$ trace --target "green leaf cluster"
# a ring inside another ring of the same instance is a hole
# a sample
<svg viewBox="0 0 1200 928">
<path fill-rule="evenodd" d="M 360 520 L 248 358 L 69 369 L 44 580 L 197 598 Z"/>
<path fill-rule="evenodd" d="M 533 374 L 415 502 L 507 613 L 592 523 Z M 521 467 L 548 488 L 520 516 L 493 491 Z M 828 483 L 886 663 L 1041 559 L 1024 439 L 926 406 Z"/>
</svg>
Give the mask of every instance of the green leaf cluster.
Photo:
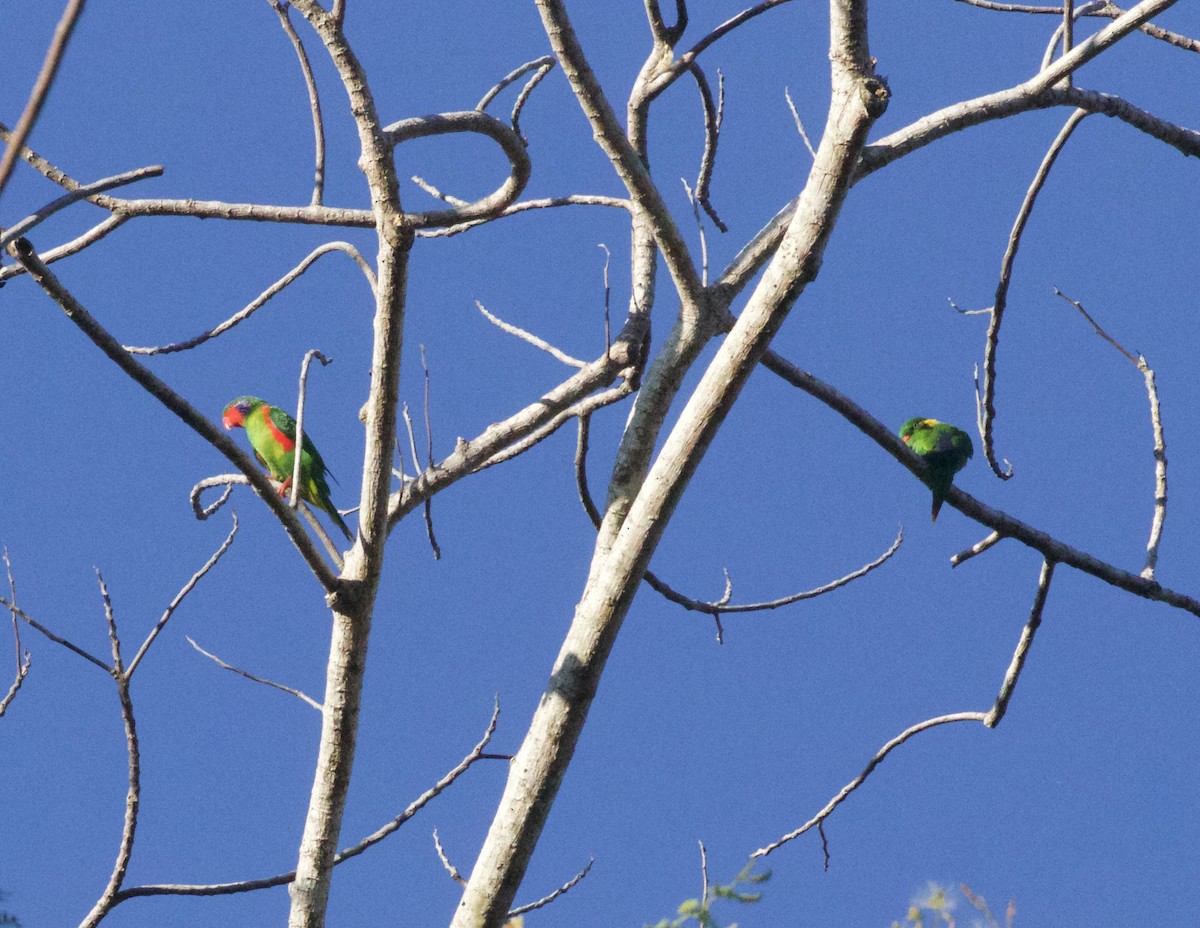
<svg viewBox="0 0 1200 928">
<path fill-rule="evenodd" d="M 678 917 L 674 919 L 664 919 L 649 928 L 682 928 L 692 921 L 699 928 L 722 928 L 713 912 L 714 904 L 721 899 L 743 904 L 750 904 L 760 901 L 762 893 L 739 888 L 761 885 L 770 878 L 771 872 L 753 873 L 754 862 L 749 862 L 728 884 L 707 884 L 703 898 L 686 900 L 677 908 Z M 724 928 L 737 928 L 736 923 L 732 923 Z"/>
</svg>

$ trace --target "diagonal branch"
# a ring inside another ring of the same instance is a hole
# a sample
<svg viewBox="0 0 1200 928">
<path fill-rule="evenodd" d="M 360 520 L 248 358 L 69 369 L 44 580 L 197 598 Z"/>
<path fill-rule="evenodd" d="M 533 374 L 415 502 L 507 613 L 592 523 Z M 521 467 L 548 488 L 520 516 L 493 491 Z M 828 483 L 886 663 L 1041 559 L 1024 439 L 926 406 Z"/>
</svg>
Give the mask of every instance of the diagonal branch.
<svg viewBox="0 0 1200 928">
<path fill-rule="evenodd" d="M 0 237 L 0 249 L 6 249 L 19 238 L 46 219 L 70 205 L 99 193 L 148 178 L 161 176 L 165 169 L 160 165 L 153 165 L 125 172 L 99 180 L 87 185 L 80 186 L 58 198 L 7 229 Z"/>
<path fill-rule="evenodd" d="M 1042 566 L 1033 605 L 993 708 L 987 714 L 983 721 L 988 728 L 995 728 L 1003 718 L 1037 630 L 1040 625 L 1055 566 L 1052 560 L 1044 560 Z"/>
<path fill-rule="evenodd" d="M 245 453 L 164 382 L 129 355 L 111 334 L 107 332 L 69 292 L 43 263 L 26 239 L 21 239 L 10 249 L 34 279 L 96 346 L 130 377 L 241 470 L 253 487 L 280 519 L 286 532 L 321 584 L 331 593 L 337 586 L 338 582 L 312 541 L 303 530 L 296 515 L 271 488 L 271 484 Z"/>
<path fill-rule="evenodd" d="M 71 37 L 85 4 L 85 0 L 68 0 L 53 35 L 42 65 L 24 109 L 14 129 L 0 163 L 0 193 L 4 190 L 23 146 L 39 116 L 54 80 Z"/>
<path fill-rule="evenodd" d="M 986 714 L 981 712 L 960 712 L 929 719 L 912 726 L 887 742 L 871 759 L 862 772 L 839 791 L 822 810 L 798 828 L 750 854 L 751 860 L 763 857 L 815 827 L 821 826 L 837 807 L 868 778 L 889 753 L 916 735 L 933 727 L 963 721 L 986 722 Z"/>
<path fill-rule="evenodd" d="M 177 608 L 197 584 L 217 563 L 232 544 L 238 530 L 238 519 L 234 512 L 232 526 L 229 534 L 217 550 L 199 570 L 195 572 L 173 599 L 146 638 L 126 670 L 126 677 L 131 678 L 137 667 L 155 639 L 165 626 Z"/>
<path fill-rule="evenodd" d="M 375 832 L 356 844 L 343 850 L 335 856 L 334 865 L 359 855 L 394 832 L 452 784 L 479 760 L 496 758 L 483 752 L 494 735 L 499 713 L 499 704 L 497 699 L 490 721 L 482 738 L 460 762 L 407 807 L 403 812 Z M 113 905 L 138 897 L 171 895 L 188 896 L 207 896 L 228 895 L 286 885 L 295 880 L 295 870 L 266 878 L 218 884 L 157 884 L 132 887 L 116 894 Z"/>
<path fill-rule="evenodd" d="M 146 355 L 170 354 L 194 348 L 222 334 L 248 318 L 302 275 L 322 256 L 336 251 L 347 254 L 362 271 L 373 293 L 375 286 L 374 273 L 357 248 L 348 242 L 334 241 L 320 246 L 312 251 L 295 267 L 265 290 L 249 304 L 241 310 L 215 327 L 199 335 L 181 342 L 152 347 L 122 346 L 130 354 Z"/>
<path fill-rule="evenodd" d="M 215 663 L 222 668 L 237 674 L 254 682 L 280 690 L 298 698 L 319 712 L 323 709 L 321 704 L 301 691 L 255 675 L 228 663 L 200 646 L 190 637 L 185 636 L 187 641 L 195 650 Z"/>
</svg>

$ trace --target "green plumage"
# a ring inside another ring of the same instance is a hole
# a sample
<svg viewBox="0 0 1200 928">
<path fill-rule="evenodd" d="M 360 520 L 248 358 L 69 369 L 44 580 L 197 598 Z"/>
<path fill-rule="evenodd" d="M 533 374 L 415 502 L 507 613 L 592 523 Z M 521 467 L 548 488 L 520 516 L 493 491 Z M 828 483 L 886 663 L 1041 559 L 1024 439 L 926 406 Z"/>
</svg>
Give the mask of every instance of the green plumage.
<svg viewBox="0 0 1200 928">
<path fill-rule="evenodd" d="M 281 483 L 280 496 L 286 496 L 291 487 L 295 461 L 296 422 L 288 413 L 256 397 L 244 396 L 231 401 L 222 413 L 225 429 L 241 426 L 245 428 L 256 457 L 269 471 L 273 479 Z M 299 495 L 302 499 L 327 513 L 350 541 L 354 536 L 331 500 L 330 489 L 325 476 L 332 476 L 306 430 L 302 445 Z"/>
<path fill-rule="evenodd" d="M 954 475 L 964 467 L 973 454 L 973 445 L 967 433 L 949 424 L 933 419 L 917 417 L 907 420 L 901 427 L 899 435 L 912 451 L 925 460 L 929 467 L 929 475 L 926 481 L 933 493 L 932 518 L 934 522 L 952 484 Z"/>
</svg>

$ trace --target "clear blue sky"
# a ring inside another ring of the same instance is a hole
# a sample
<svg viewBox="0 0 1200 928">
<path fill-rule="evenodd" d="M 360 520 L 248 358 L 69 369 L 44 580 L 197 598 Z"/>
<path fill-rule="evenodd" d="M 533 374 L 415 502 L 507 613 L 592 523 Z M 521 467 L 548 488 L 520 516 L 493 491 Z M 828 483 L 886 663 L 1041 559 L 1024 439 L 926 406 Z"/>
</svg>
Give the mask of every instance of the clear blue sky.
<svg viewBox="0 0 1200 928">
<path fill-rule="evenodd" d="M 884 569 L 830 596 L 769 613 L 727 618 L 721 647 L 710 622 L 643 590 L 634 604 L 518 903 L 544 895 L 596 857 L 588 879 L 528 925 L 632 926 L 659 920 L 700 889 L 698 839 L 707 844 L 711 876 L 726 880 L 752 851 L 809 819 L 895 734 L 930 715 L 990 708 L 1032 601 L 1040 557 L 1011 540 L 952 571 L 948 558 L 988 533 L 949 507 L 931 528 L 928 491 L 878 447 L 818 403 L 758 371 L 702 465 L 652 564 L 661 577 L 695 597 L 719 597 L 726 566 L 742 603 L 821 585 L 878 556 L 904 524 L 905 545 Z M 931 731 L 897 750 L 828 822 L 829 872 L 815 833 L 776 851 L 762 904 L 722 916 L 745 926 L 886 926 L 928 880 L 966 882 L 1000 909 L 1015 897 L 1018 925 L 1189 924 L 1199 907 L 1200 629 L 1196 619 L 1060 568 L 1026 672 L 998 730 L 967 724 Z M 1002 484 L 977 456 L 957 482 L 977 497 L 1124 568 L 1140 570 L 1154 501 L 1150 421 L 1141 375 L 1051 291 L 1058 285 L 1157 370 L 1170 465 L 1170 504 L 1157 578 L 1182 592 L 1200 593 L 1200 456 L 1196 311 L 1197 163 L 1113 120 L 1090 117 L 1068 144 L 1032 218 L 1017 262 L 1001 349 L 997 448 L 1017 472 Z M 570 428 L 519 460 L 460 483 L 433 503 L 443 560 L 434 563 L 418 516 L 394 532 L 372 640 L 360 747 L 342 845 L 372 832 L 429 787 L 480 738 L 497 692 L 503 709 L 493 750 L 516 750 L 583 587 L 593 534 L 575 495 Z M 61 634 L 104 656 L 108 648 L 93 567 L 103 570 L 129 654 L 229 529 L 229 513 L 196 523 L 186 493 L 227 463 L 109 364 L 26 278 L 0 292 L 0 397 L 7 429 L 0 464 L 0 539 L 12 556 L 20 606 Z M 185 635 L 230 662 L 320 697 L 329 628 L 320 590 L 264 506 L 242 487 L 233 500 L 243 527 L 230 553 L 177 612 L 134 681 L 143 763 L 142 819 L 127 883 L 233 881 L 292 869 L 310 787 L 319 716 L 302 702 L 224 672 L 189 648 Z M 918 414 L 971 426 L 985 321 L 950 310 L 990 306 L 1007 233 L 1043 152 L 1068 114 L 1052 110 L 982 126 L 907 157 L 852 190 L 817 281 L 805 292 L 774 346 L 893 425 Z M 167 172 L 128 194 L 298 204 L 308 202 L 312 168 L 311 122 L 294 54 L 268 4 L 110 3 L 87 8 L 31 145 L 82 182 L 158 162 Z M 602 242 L 613 251 L 613 304 L 619 317 L 628 297 L 628 224 L 621 212 L 580 208 L 523 215 L 461 237 L 423 241 L 413 250 L 403 393 L 420 410 L 419 344 L 430 359 L 435 453 L 521 407 L 564 375 L 555 361 L 485 323 L 473 301 L 582 358 L 603 349 Z M 34 669 L 0 726 L 0 888 L 26 928 L 78 924 L 103 889 L 117 846 L 127 777 L 115 687 L 100 670 L 24 628 Z M 347 508 L 357 492 L 372 313 L 368 290 L 350 262 L 335 254 L 225 339 L 150 366 L 215 420 L 231 397 L 249 392 L 291 406 L 303 352 L 318 347 L 336 362 L 311 374 L 308 419 Z M 370 232 L 148 217 L 56 268 L 65 284 L 125 343 L 152 344 L 189 337 L 231 315 L 322 241 L 345 239 L 374 254 Z M 731 231 L 708 236 L 715 270 L 799 189 L 810 163 L 782 96 L 788 87 L 814 140 L 822 128 L 828 89 L 825 5 L 800 1 L 769 13 L 706 52 L 704 65 L 727 75 L 726 117 L 712 199 Z M 532 4 L 348 2 L 347 26 L 386 120 L 471 107 L 504 72 L 549 50 Z M 876 138 L 948 103 L 1020 82 L 1036 68 L 1054 19 L 1008 16 L 933 0 L 873 4 L 871 49 L 894 94 Z M 481 763 L 386 842 L 337 871 L 330 925 L 444 925 L 460 896 L 432 850 L 433 827 L 459 869 L 469 872 L 504 783 L 504 762 Z M 535 170 L 526 196 L 622 192 L 558 70 L 536 91 L 522 118 Z M 1195 56 L 1136 35 L 1077 79 L 1190 127 L 1200 126 Z M 650 45 L 641 3 L 570 3 L 585 48 L 618 109 Z M 282 889 L 225 898 L 130 900 L 108 919 L 112 926 L 283 924 L 288 894 Z M 453 137 L 403 146 L 399 171 L 469 198 L 496 187 L 506 166 L 486 142 Z M 687 216 L 679 176 L 693 182 L 703 134 L 695 91 L 683 81 L 655 106 L 652 168 L 679 216 Z M 60 9 L 27 2 L 5 10 L 0 120 L 14 124 Z M 321 81 L 329 140 L 327 204 L 366 207 L 355 136 L 327 58 L 296 15 Z M 22 165 L 0 202 L 0 224 L 9 225 L 57 195 L 55 187 Z M 619 406 L 595 420 L 590 478 L 598 496 L 627 410 Z M 103 218 L 96 208 L 77 204 L 31 236 L 45 250 Z M 741 8 L 740 2 L 692 2 L 692 41 Z M 1195 4 L 1181 4 L 1161 25 L 1200 35 Z M 675 306 L 663 274 L 654 332 L 661 340 Z M 405 205 L 428 209 L 429 198 L 406 181 Z"/>
</svg>

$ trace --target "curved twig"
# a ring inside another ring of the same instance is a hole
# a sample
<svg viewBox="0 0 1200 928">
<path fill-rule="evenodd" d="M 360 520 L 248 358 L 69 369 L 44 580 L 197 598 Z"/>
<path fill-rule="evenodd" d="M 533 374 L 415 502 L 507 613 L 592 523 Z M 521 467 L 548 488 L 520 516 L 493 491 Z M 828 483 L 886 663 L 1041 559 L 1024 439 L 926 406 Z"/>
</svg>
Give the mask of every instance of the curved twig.
<svg viewBox="0 0 1200 928">
<path fill-rule="evenodd" d="M 524 107 L 534 89 L 556 64 L 555 59 L 551 56 L 544 56 L 526 63 L 508 74 L 480 100 L 475 109 L 483 112 L 499 93 L 529 71 L 535 72 L 519 93 L 511 111 L 510 124 L 514 132 L 520 136 L 520 117 Z"/>
<path fill-rule="evenodd" d="M 698 65 L 694 64 L 688 68 L 698 87 L 703 105 L 705 126 L 705 145 L 695 189 L 696 198 L 715 225 L 724 234 L 728 229 L 710 202 L 709 191 L 723 116 L 724 98 L 724 76 L 718 68 L 718 96 L 715 102 L 706 77 Z"/>
<path fill-rule="evenodd" d="M 1135 356 L 1108 334 L 1083 307 L 1080 302 L 1071 299 L 1054 287 L 1054 292 L 1077 309 L 1092 326 L 1096 333 L 1114 347 L 1141 372 L 1147 390 L 1154 438 L 1155 482 L 1155 503 L 1150 535 L 1147 546 L 1146 564 L 1140 574 L 1144 579 L 1153 580 L 1166 513 L 1167 493 L 1167 462 L 1160 406 L 1155 379 L 1155 374 L 1142 355 Z"/>
<path fill-rule="evenodd" d="M 1013 265 L 1023 232 L 1037 198 L 1061 150 L 1078 125 L 1088 114 L 1083 110 L 1075 110 L 1066 121 L 1047 151 L 1024 198 L 1010 234 L 1002 260 L 1000 274 L 986 336 L 983 381 L 981 433 L 985 458 L 994 474 L 1002 480 L 1010 479 L 1013 474 L 1012 466 L 1002 470 L 995 456 L 993 434 L 995 416 L 996 372 L 996 356 L 1001 324 L 1006 306 Z"/>
<path fill-rule="evenodd" d="M 313 123 L 315 155 L 315 173 L 311 205 L 317 206 L 322 202 L 325 174 L 325 141 L 322 115 L 318 91 L 309 59 L 299 36 L 291 22 L 289 12 L 289 5 L 278 0 L 268 0 L 279 17 L 281 24 L 297 55 L 306 86 Z"/>
<path fill-rule="evenodd" d="M 523 141 L 515 131 L 488 114 L 475 110 L 462 112 L 438 114 L 401 120 L 384 128 L 383 132 L 387 140 L 394 146 L 409 140 L 446 134 L 461 133 L 481 134 L 496 141 L 509 160 L 512 170 L 504 184 L 491 194 L 464 207 L 447 210 L 404 214 L 405 225 L 413 229 L 434 226 L 448 226 L 495 215 L 513 203 L 527 184 L 531 171 L 531 164 Z"/>
<path fill-rule="evenodd" d="M 822 595 L 844 586 L 868 574 L 883 564 L 897 552 L 903 541 L 903 527 L 886 551 L 877 558 L 842 577 L 816 588 L 769 601 L 735 605 L 720 601 L 706 602 L 691 599 L 672 590 L 659 580 L 650 584 L 667 599 L 689 610 L 711 615 L 746 613 L 771 610 Z"/>
<path fill-rule="evenodd" d="M 684 53 L 667 69 L 655 79 L 651 92 L 655 95 L 659 94 L 676 79 L 684 73 L 701 53 L 714 43 L 747 21 L 767 11 L 791 0 L 765 0 L 755 6 L 742 11 L 719 25 Z"/>
<path fill-rule="evenodd" d="M 497 699 L 490 721 L 482 738 L 468 754 L 432 787 L 423 793 L 401 813 L 381 828 L 356 844 L 341 851 L 334 858 L 334 866 L 358 855 L 394 832 L 452 784 L 476 762 L 491 755 L 484 755 L 484 749 L 490 742 L 494 734 L 499 714 L 499 703 Z M 296 875 L 295 870 L 266 878 L 218 884 L 154 884 L 128 888 L 116 894 L 112 902 L 114 906 L 129 899 L 147 896 L 176 895 L 187 896 L 207 896 L 228 895 L 285 885 L 292 882 Z"/>
<path fill-rule="evenodd" d="M 844 800 L 861 785 L 890 752 L 914 736 L 928 729 L 945 724 L 966 721 L 985 722 L 987 715 L 981 712 L 961 712 L 929 719 L 912 726 L 890 740 L 874 755 L 861 773 L 840 790 L 822 810 L 802 826 L 750 854 L 752 860 L 763 857 L 815 827 L 821 825 Z"/>
<path fill-rule="evenodd" d="M 528 912 L 545 907 L 577 885 L 581 880 L 587 876 L 595 862 L 595 858 L 589 855 L 589 860 L 583 869 L 567 882 L 539 900 L 520 906 L 509 911 L 508 917 L 512 918 L 520 916 Z"/>
<path fill-rule="evenodd" d="M 160 346 L 122 346 L 125 351 L 139 355 L 154 355 L 174 353 L 192 349 L 220 335 L 244 321 L 307 271 L 310 266 L 321 256 L 336 251 L 346 254 L 361 268 L 373 292 L 375 288 L 375 278 L 370 266 L 356 248 L 348 242 L 334 241 L 320 246 L 312 251 L 295 267 L 276 281 L 244 308 L 212 329 L 184 341 Z"/>
</svg>

